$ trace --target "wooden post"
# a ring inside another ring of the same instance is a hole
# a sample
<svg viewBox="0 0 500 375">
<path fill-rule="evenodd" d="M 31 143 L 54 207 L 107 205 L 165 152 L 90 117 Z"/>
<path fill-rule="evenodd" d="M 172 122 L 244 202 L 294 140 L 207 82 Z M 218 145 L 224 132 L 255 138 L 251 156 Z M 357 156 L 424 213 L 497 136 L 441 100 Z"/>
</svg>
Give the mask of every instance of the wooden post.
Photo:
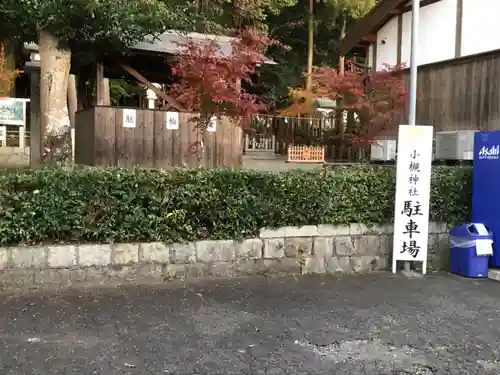
<svg viewBox="0 0 500 375">
<path fill-rule="evenodd" d="M 38 167 L 41 163 L 41 155 L 42 151 L 41 146 L 41 124 L 40 120 L 41 118 L 40 95 L 40 73 L 39 58 L 38 54 L 32 54 L 31 61 L 27 62 L 24 70 L 30 73 L 30 167 Z"/>
<path fill-rule="evenodd" d="M 104 73 L 104 66 L 102 62 L 103 61 L 98 61 L 97 63 L 96 61 L 95 74 L 95 81 L 96 97 L 95 104 L 98 106 L 106 105 L 105 102 L 105 85 L 104 78 L 105 80 Z"/>
</svg>

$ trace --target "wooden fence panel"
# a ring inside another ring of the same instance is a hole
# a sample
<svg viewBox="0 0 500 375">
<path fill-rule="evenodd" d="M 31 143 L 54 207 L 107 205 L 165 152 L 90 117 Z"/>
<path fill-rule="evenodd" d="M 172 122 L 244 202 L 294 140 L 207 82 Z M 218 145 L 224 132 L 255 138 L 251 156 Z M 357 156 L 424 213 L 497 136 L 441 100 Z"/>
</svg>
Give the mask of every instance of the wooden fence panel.
<svg viewBox="0 0 500 375">
<path fill-rule="evenodd" d="M 94 152 L 96 147 L 96 139 L 94 131 L 95 121 L 95 112 L 94 108 L 77 111 L 75 118 L 75 163 L 79 164 L 94 165 L 95 161 L 95 156 Z"/>
<path fill-rule="evenodd" d="M 195 167 L 202 166 L 211 168 L 220 167 L 235 167 L 241 165 L 242 140 L 241 131 L 230 118 L 224 118 L 217 121 L 216 132 L 201 131 L 193 119 L 196 115 L 192 113 L 179 113 L 179 128 L 175 130 L 167 129 L 167 112 L 148 109 L 135 109 L 135 127 L 124 127 L 124 114 L 125 108 L 104 106 L 99 106 L 76 113 L 76 130 L 75 155 L 76 163 L 90 165 L 130 167 L 138 166 L 152 168 L 187 167 Z"/>
</svg>

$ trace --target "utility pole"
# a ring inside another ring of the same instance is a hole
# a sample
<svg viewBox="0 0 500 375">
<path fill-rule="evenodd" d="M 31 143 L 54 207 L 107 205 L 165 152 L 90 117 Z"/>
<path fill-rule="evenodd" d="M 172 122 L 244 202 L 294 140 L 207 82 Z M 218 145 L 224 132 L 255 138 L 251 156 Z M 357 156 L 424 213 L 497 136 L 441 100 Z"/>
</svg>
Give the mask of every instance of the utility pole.
<svg viewBox="0 0 500 375">
<path fill-rule="evenodd" d="M 409 100 L 409 113 L 408 117 L 409 121 L 409 125 L 416 126 L 416 115 L 417 93 L 417 70 L 419 35 L 419 18 L 420 0 L 412 0 L 412 16 L 411 39 L 410 64 L 410 77 Z M 404 270 L 409 273 L 410 270 L 410 262 L 404 262 Z"/>
</svg>

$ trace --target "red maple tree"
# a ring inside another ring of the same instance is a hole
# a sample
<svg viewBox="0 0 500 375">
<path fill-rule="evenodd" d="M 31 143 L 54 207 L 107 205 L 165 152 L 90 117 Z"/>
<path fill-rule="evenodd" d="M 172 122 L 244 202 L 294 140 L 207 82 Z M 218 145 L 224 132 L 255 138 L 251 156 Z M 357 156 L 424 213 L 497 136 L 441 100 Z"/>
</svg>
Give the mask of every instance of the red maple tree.
<svg viewBox="0 0 500 375">
<path fill-rule="evenodd" d="M 211 41 L 207 43 L 197 43 L 189 39 L 182 45 L 185 52 L 180 54 L 176 62 L 172 65 L 172 69 L 175 82 L 170 88 L 169 93 L 188 110 L 201 113 L 198 120 L 200 126 L 205 130 L 212 117 L 228 116 L 234 118 L 238 126 L 244 126 L 252 115 L 266 109 L 265 105 L 261 102 L 258 96 L 247 92 L 244 88 L 245 84 L 252 85 L 252 78 L 257 72 L 258 66 L 266 61 L 264 54 L 268 47 L 278 42 L 260 33 L 254 29 L 248 29 L 241 32 L 231 43 L 232 51 L 223 51 L 217 41 Z"/>
<path fill-rule="evenodd" d="M 349 71 L 342 74 L 335 68 L 319 68 L 313 74 L 314 93 L 315 97 L 337 101 L 336 114 L 353 113 L 347 124 L 347 134 L 353 144 L 371 143 L 375 137 L 383 135 L 401 123 L 406 117 L 408 106 L 407 76 L 403 73 L 404 65 L 386 66 L 384 70 L 371 73 L 356 71 Z"/>
</svg>

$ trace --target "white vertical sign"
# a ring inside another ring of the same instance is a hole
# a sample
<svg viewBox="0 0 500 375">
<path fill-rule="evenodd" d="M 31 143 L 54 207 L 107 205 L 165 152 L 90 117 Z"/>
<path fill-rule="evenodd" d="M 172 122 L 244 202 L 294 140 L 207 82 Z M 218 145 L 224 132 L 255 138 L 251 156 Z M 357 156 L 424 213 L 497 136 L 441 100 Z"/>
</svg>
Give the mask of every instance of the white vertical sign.
<svg viewBox="0 0 500 375">
<path fill-rule="evenodd" d="M 399 127 L 398 142 L 395 211 L 394 234 L 392 272 L 395 273 L 397 261 L 416 261 L 423 262 L 422 270 L 425 275 L 427 263 L 429 211 L 433 140 L 433 126 L 420 126 L 402 125 Z"/>
<path fill-rule="evenodd" d="M 209 123 L 207 127 L 207 131 L 210 132 L 216 132 L 217 121 L 217 117 L 216 116 L 212 116 L 209 121 Z"/>
<path fill-rule="evenodd" d="M 168 111 L 170 112 L 166 112 L 166 129 L 169 130 L 178 130 L 179 128 L 179 113 L 177 112 L 172 112 Z"/>
<path fill-rule="evenodd" d="M 136 110 L 134 109 L 123 109 L 123 127 L 128 128 L 135 128 L 136 126 Z"/>
</svg>

